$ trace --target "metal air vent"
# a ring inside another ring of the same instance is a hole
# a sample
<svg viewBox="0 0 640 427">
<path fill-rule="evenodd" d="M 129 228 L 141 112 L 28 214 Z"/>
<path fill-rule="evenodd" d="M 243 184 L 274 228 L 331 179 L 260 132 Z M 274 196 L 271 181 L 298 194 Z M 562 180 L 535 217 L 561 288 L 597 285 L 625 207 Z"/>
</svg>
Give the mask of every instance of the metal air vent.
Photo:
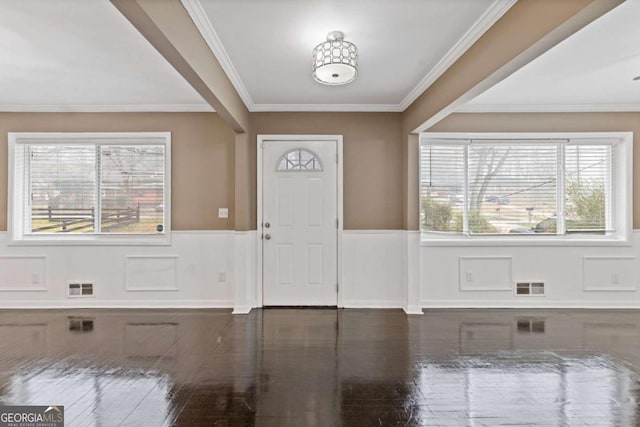
<svg viewBox="0 0 640 427">
<path fill-rule="evenodd" d="M 94 283 L 85 283 L 76 282 L 68 284 L 68 297 L 94 297 Z"/>
<path fill-rule="evenodd" d="M 515 291 L 516 296 L 544 296 L 545 292 L 545 283 L 537 281 L 538 282 L 516 282 Z"/>
</svg>

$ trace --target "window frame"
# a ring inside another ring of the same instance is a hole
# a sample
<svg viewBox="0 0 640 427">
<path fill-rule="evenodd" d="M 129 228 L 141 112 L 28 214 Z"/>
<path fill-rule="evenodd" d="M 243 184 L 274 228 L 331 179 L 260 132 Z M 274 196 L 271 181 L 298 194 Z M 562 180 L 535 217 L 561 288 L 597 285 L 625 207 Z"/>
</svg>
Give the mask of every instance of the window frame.
<svg viewBox="0 0 640 427">
<path fill-rule="evenodd" d="M 585 234 L 545 235 L 469 235 L 444 232 L 436 232 L 422 231 L 419 220 L 420 246 L 630 246 L 633 227 L 633 132 L 423 132 L 419 134 L 417 163 L 418 173 L 417 210 L 418 220 L 421 216 L 420 192 L 421 154 L 420 147 L 430 141 L 437 141 L 438 145 L 454 144 L 458 145 L 467 144 L 471 141 L 522 140 L 534 141 L 539 140 L 548 144 L 552 140 L 566 140 L 583 145 L 591 144 L 602 144 L 603 140 L 612 145 L 611 166 L 611 218 L 616 230 L 608 235 L 597 236 Z M 559 169 L 564 175 L 564 167 Z M 564 190 L 564 179 L 561 185 Z M 465 159 L 465 175 L 467 162 Z M 467 191 L 465 183 L 465 195 Z"/>
<path fill-rule="evenodd" d="M 7 210 L 7 229 L 10 236 L 9 245 L 46 245 L 61 246 L 86 245 L 107 246 L 120 245 L 124 246 L 171 245 L 171 132 L 8 132 L 8 187 Z M 97 234 L 89 233 L 67 234 L 60 233 L 42 234 L 30 234 L 24 232 L 24 196 L 17 194 L 17 187 L 19 180 L 24 179 L 24 184 L 29 185 L 26 178 L 16 177 L 16 146 L 26 140 L 31 144 L 65 144 L 92 145 L 96 146 L 109 144 L 120 145 L 164 145 L 164 186 L 163 190 L 164 206 L 163 211 L 164 217 L 163 232 L 155 234 L 124 234 L 112 233 Z"/>
</svg>

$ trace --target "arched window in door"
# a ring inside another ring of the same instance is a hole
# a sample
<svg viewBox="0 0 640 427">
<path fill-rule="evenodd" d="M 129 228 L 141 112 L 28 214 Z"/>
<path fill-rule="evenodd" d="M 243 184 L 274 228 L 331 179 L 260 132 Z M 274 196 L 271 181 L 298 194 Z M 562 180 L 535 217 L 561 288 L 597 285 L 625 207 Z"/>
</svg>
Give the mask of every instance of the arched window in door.
<svg viewBox="0 0 640 427">
<path fill-rule="evenodd" d="M 320 161 L 316 154 L 309 150 L 302 148 L 296 148 L 285 153 L 280 159 L 276 169 L 278 172 L 311 171 L 322 171 L 322 166 Z"/>
</svg>

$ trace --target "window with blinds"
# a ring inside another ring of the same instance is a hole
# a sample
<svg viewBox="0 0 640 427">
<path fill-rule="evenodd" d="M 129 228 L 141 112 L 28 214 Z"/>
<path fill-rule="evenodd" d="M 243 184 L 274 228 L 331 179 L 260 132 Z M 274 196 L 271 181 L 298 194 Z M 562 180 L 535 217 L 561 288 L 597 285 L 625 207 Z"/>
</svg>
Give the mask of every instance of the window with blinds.
<svg viewBox="0 0 640 427">
<path fill-rule="evenodd" d="M 468 168 L 468 233 L 473 234 L 506 234 L 523 232 L 529 229 L 535 224 L 556 214 L 557 208 L 558 145 L 520 143 L 469 143 L 467 160 Z M 540 233 L 551 233 L 546 228 Z"/>
<path fill-rule="evenodd" d="M 591 236 L 615 236 L 617 231 L 616 218 L 622 218 L 625 212 L 615 213 L 616 208 L 628 212 L 627 201 L 619 200 L 616 206 L 612 192 L 616 185 L 613 169 L 614 150 L 621 139 L 603 138 L 557 138 L 451 139 L 422 137 L 420 147 L 420 230 L 431 235 L 490 236 Z M 617 186 L 627 188 L 626 182 Z"/>
<path fill-rule="evenodd" d="M 12 230 L 17 239 L 43 238 L 48 239 L 72 239 L 126 236 L 165 236 L 168 229 L 169 163 L 170 143 L 169 134 L 136 133 L 132 134 L 13 134 L 11 141 L 13 174 L 12 219 Z"/>
<path fill-rule="evenodd" d="M 565 200 L 565 228 L 567 233 L 603 233 L 611 229 L 611 172 L 612 168 L 611 161 L 611 145 L 595 145 L 591 146 L 569 145 L 564 148 Z"/>
<path fill-rule="evenodd" d="M 466 190 L 465 185 L 465 167 L 466 147 L 457 145 L 422 145 L 421 150 L 421 168 L 420 173 L 421 211 L 422 229 L 438 232 L 463 232 L 464 203 Z"/>
</svg>

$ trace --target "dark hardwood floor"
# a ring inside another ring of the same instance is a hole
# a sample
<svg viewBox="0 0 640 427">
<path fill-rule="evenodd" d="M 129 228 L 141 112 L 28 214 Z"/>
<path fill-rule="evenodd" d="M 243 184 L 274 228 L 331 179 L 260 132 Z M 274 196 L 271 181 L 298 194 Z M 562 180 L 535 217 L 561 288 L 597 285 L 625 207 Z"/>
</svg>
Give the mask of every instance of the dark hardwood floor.
<svg viewBox="0 0 640 427">
<path fill-rule="evenodd" d="M 481 426 L 516 425 L 563 426 L 632 426 L 640 424 L 638 405 L 640 397 L 640 311 L 530 310 L 430 310 L 423 316 L 406 317 L 400 310 L 339 310 L 259 309 L 246 316 L 232 316 L 228 310 L 154 310 L 0 311 L 0 403 L 6 405 L 65 405 L 66 426 L 219 426 L 382 426 L 405 425 Z"/>
</svg>

